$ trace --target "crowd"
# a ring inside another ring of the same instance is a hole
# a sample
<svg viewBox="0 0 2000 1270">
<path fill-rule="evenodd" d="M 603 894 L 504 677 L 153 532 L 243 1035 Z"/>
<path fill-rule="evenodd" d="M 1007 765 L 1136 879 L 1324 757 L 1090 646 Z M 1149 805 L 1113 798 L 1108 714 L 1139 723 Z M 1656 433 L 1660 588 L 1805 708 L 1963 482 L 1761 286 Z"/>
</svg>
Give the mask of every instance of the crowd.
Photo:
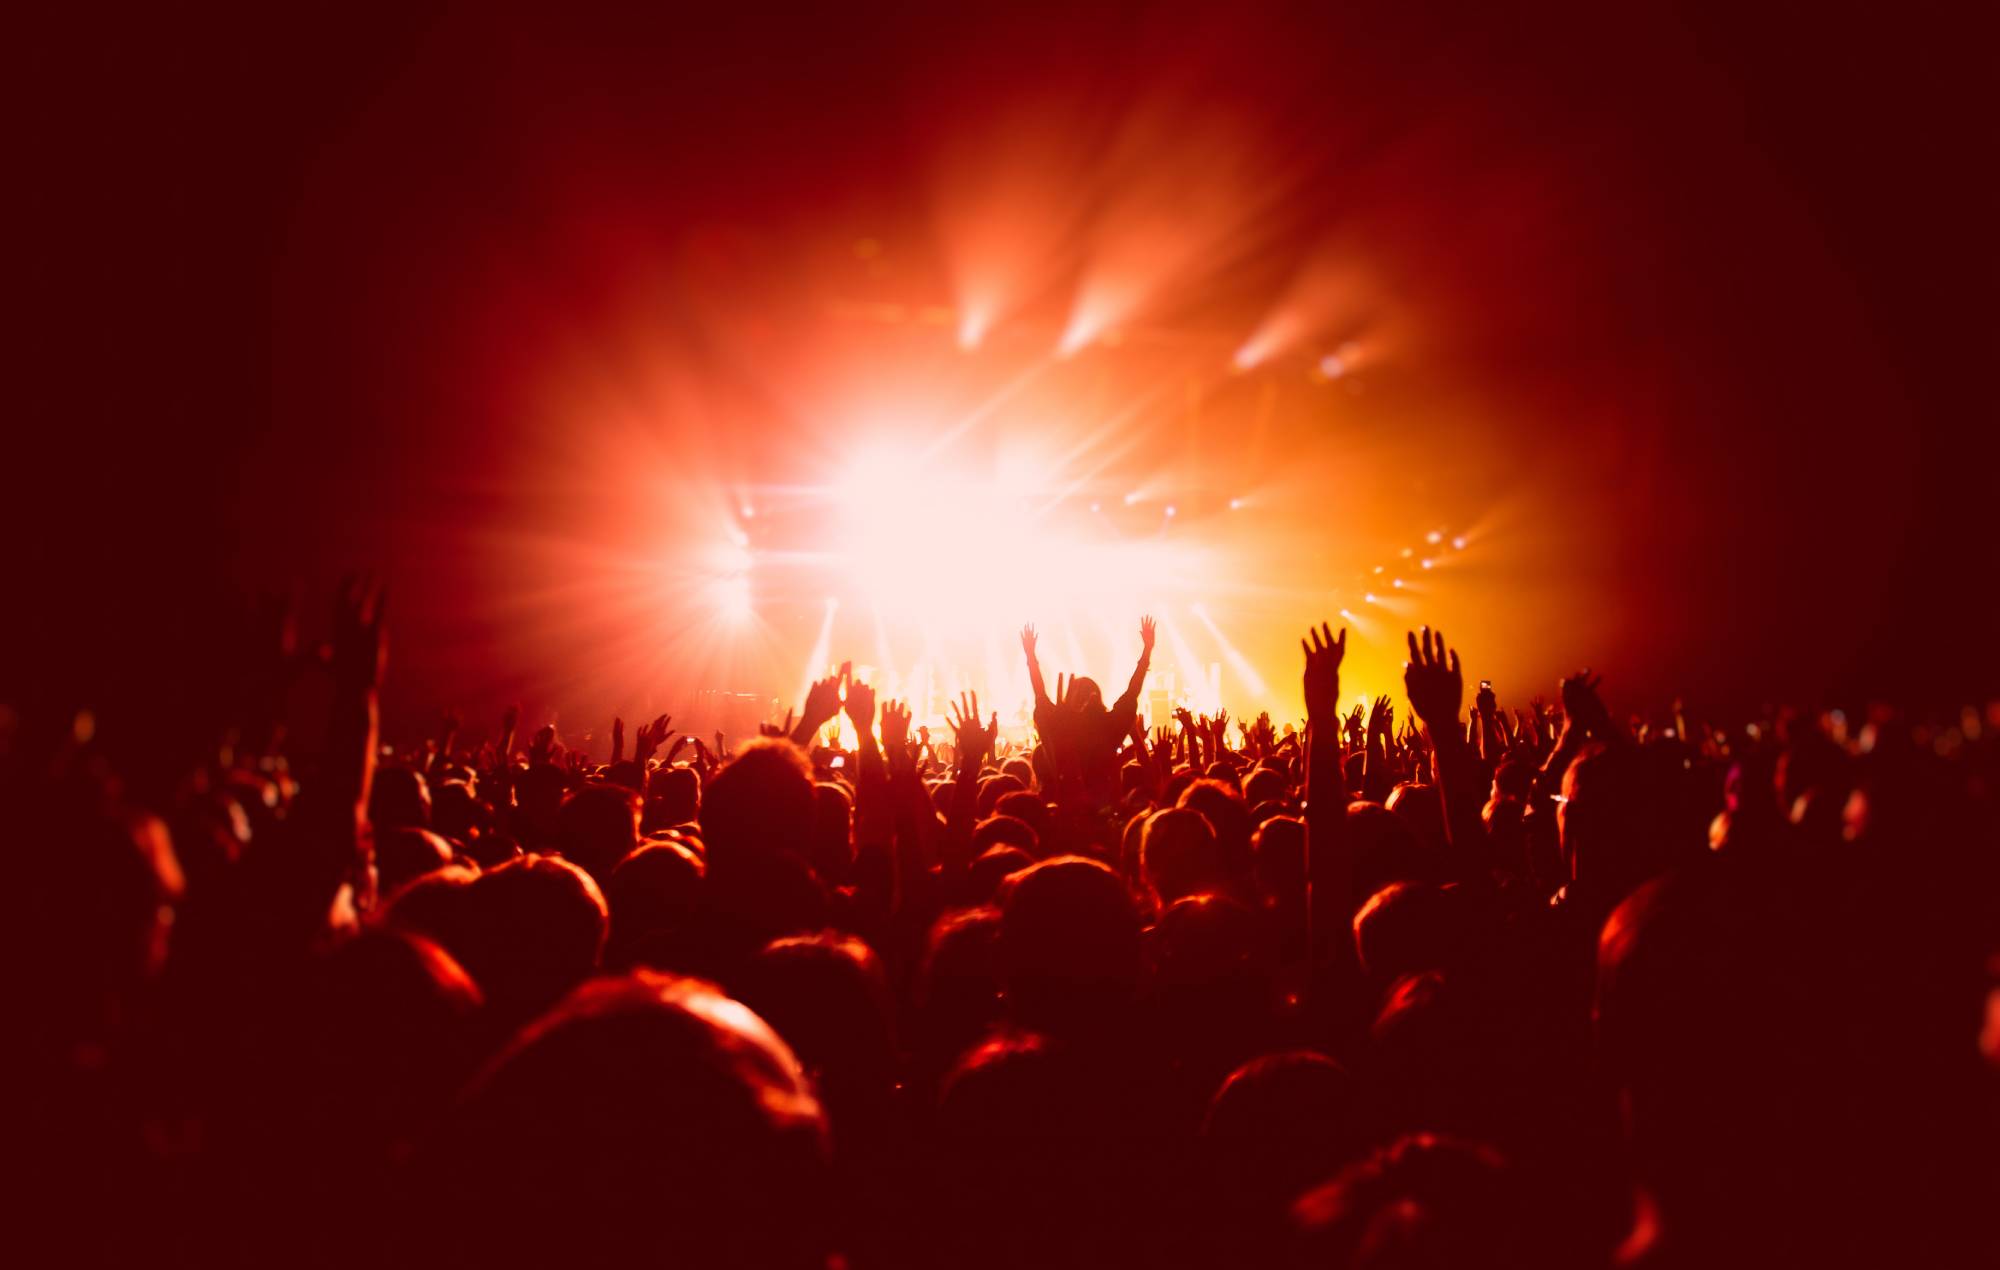
<svg viewBox="0 0 2000 1270">
<path fill-rule="evenodd" d="M 679 737 L 661 716 L 591 756 L 506 712 L 490 735 L 469 739 L 455 719 L 420 744 L 383 748 L 376 719 L 385 648 L 378 593 L 345 588 L 324 653 L 246 660 L 241 719 L 167 797 L 139 797 L 108 770 L 84 720 L 49 747 L 3 728 L 13 935 L 9 1161 L 21 1264 L 969 1266 L 1929 1266 L 1998 1264 L 2000 706 L 1947 719 L 1785 712 L 1724 728 L 1663 714 L 1620 718 L 1587 671 L 1561 679 L 1552 699 L 1505 709 L 1434 630 L 1410 634 L 1403 718 L 1389 700 L 1342 712 L 1344 634 L 1323 626 L 1303 640 L 1304 721 L 1191 716 L 1149 732 L 1135 711 L 1154 639 L 1114 703 L 1087 677 L 1044 680 L 1032 627 L 1021 633 L 1035 695 L 1033 744 L 1002 749 L 996 721 L 968 694 L 938 736 L 849 674 L 814 683 L 797 716 L 753 739 Z M 275 708 L 302 673 L 321 685 L 324 728 L 309 737 Z"/>
</svg>

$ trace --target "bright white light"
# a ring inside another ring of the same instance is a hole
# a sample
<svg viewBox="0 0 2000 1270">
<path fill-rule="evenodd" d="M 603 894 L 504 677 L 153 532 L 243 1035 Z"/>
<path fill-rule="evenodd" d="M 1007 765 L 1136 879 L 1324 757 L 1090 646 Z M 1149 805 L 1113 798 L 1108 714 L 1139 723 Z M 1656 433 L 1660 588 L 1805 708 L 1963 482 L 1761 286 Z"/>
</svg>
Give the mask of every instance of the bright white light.
<svg viewBox="0 0 2000 1270">
<path fill-rule="evenodd" d="M 1376 596 L 1371 592 L 1364 594 L 1364 602 L 1372 604 L 1376 602 Z"/>
<path fill-rule="evenodd" d="M 1089 504 L 1089 510 L 1093 513 L 1098 513 L 1100 510 L 1100 503 L 1098 502 L 1094 501 Z"/>
<path fill-rule="evenodd" d="M 1401 558 L 1406 559 L 1412 558 L 1414 554 L 1413 548 L 1405 547 L 1399 553 Z"/>
<path fill-rule="evenodd" d="M 1402 579 L 1398 578 L 1392 580 L 1392 587 L 1399 589 L 1403 587 L 1404 583 Z"/>
<path fill-rule="evenodd" d="M 1442 539 L 1442 535 L 1440 531 L 1434 530 L 1427 533 L 1426 538 L 1427 543 L 1434 545 L 1440 543 Z"/>
<path fill-rule="evenodd" d="M 1230 499 L 1229 506 L 1231 510 L 1237 510 L 1242 508 L 1246 501 L 1240 497 Z"/>
<path fill-rule="evenodd" d="M 1138 491 L 1133 491 L 1126 494 L 1123 500 L 1126 506 L 1130 506 L 1136 504 L 1143 496 L 1142 492 Z"/>
<path fill-rule="evenodd" d="M 1319 366 L 1320 372 L 1329 379 L 1338 379 L 1347 369 L 1345 361 L 1338 354 L 1329 354 L 1321 359 Z"/>
<path fill-rule="evenodd" d="M 1173 505 L 1168 505 L 1165 509 L 1165 515 L 1170 518 L 1177 516 L 1177 508 Z"/>
<path fill-rule="evenodd" d="M 1466 537 L 1461 535 L 1453 538 L 1452 544 L 1455 549 L 1462 550 L 1466 548 L 1468 541 Z"/>
</svg>

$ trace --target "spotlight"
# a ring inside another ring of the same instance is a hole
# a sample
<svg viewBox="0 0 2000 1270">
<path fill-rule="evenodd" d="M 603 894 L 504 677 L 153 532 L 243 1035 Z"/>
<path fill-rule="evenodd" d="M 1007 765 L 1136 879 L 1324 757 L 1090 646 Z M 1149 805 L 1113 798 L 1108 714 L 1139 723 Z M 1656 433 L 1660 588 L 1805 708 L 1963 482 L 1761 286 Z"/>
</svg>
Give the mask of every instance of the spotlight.
<svg viewBox="0 0 2000 1270">
<path fill-rule="evenodd" d="M 1452 544 L 1455 549 L 1462 550 L 1466 548 L 1469 540 L 1464 536 L 1460 535 L 1452 539 Z"/>
<path fill-rule="evenodd" d="M 1413 548 L 1405 547 L 1399 553 L 1401 558 L 1406 559 L 1412 558 L 1414 553 Z"/>
<path fill-rule="evenodd" d="M 1434 530 L 1427 533 L 1426 538 L 1427 543 L 1435 545 L 1442 541 L 1442 535 L 1440 531 Z"/>
<path fill-rule="evenodd" d="M 1175 517 L 1177 513 L 1177 508 L 1173 505 L 1168 505 L 1165 509 L 1165 516 L 1169 518 Z"/>
<path fill-rule="evenodd" d="M 1095 501 L 1094 501 L 1089 504 L 1089 509 L 1092 513 L 1096 513 L 1100 511 L 1100 503 Z"/>
<path fill-rule="evenodd" d="M 1329 354 L 1321 359 L 1319 363 L 1320 373 L 1330 380 L 1339 378 L 1347 369 L 1345 361 L 1338 354 Z"/>
<path fill-rule="evenodd" d="M 1372 604 L 1376 602 L 1376 596 L 1371 592 L 1367 593 L 1364 593 L 1364 603 Z"/>
<path fill-rule="evenodd" d="M 1392 580 L 1392 587 L 1398 589 L 1402 588 L 1404 585 L 1404 581 L 1399 578 Z"/>
<path fill-rule="evenodd" d="M 1125 495 L 1123 501 L 1126 506 L 1131 506 L 1140 501 L 1143 495 L 1140 491 L 1132 491 Z"/>
<path fill-rule="evenodd" d="M 1229 508 L 1232 510 L 1239 510 L 1244 504 L 1244 500 L 1240 497 L 1229 500 Z"/>
<path fill-rule="evenodd" d="M 1434 563 L 1432 559 L 1426 558 L 1420 562 L 1422 568 L 1427 570 L 1433 568 Z"/>
</svg>

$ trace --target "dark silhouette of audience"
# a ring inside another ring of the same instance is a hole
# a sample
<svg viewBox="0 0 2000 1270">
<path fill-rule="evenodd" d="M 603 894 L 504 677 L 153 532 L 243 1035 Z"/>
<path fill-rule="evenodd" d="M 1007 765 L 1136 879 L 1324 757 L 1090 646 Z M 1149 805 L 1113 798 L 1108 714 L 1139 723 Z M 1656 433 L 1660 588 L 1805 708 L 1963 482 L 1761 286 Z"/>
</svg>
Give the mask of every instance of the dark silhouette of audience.
<svg viewBox="0 0 2000 1270">
<path fill-rule="evenodd" d="M 1340 712 L 1345 632 L 1308 632 L 1300 725 L 1191 715 L 1150 731 L 1136 714 L 1153 641 L 1115 704 L 1083 677 L 1045 688 L 1032 626 L 1022 633 L 1035 694 L 1033 735 L 1012 742 L 968 693 L 938 738 L 846 672 L 815 684 L 795 724 L 712 750 L 654 719 L 595 758 L 506 712 L 491 736 L 380 745 L 381 596 L 358 583 L 342 589 L 325 655 L 244 667 L 246 678 L 316 677 L 332 704 L 317 746 L 213 746 L 202 765 L 140 795 L 107 767 L 83 726 L 9 728 L 1 792 L 13 871 L 10 1173 L 24 1207 L 19 1264 L 403 1265 L 1639 1267 L 2000 1264 L 2000 834 L 2000 704 L 1939 717 L 1778 712 L 1728 725 L 1611 712 L 1587 671 L 1517 712 L 1483 689 L 1467 711 L 1458 653 L 1430 629 L 1410 634 L 1403 725 L 1389 703 Z M 284 737 L 274 719 L 242 718 L 231 737 Z M 844 711 L 858 742 L 838 750 L 821 734 Z"/>
</svg>

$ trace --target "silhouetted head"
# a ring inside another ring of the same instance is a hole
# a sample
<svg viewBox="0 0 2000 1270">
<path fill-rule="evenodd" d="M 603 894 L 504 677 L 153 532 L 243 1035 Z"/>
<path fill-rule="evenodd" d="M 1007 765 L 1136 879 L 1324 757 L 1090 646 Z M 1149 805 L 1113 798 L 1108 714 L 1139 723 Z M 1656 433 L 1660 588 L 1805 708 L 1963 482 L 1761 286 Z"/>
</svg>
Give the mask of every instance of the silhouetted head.
<svg viewBox="0 0 2000 1270">
<path fill-rule="evenodd" d="M 1201 1189 L 1197 1200 L 1206 1206 L 1213 1254 L 1222 1263 L 1246 1266 L 1274 1266 L 1286 1236 L 1288 1207 L 1304 1189 L 1333 1175 L 1358 1156 L 1367 1141 L 1362 1094 L 1354 1078 L 1332 1059 L 1306 1049 L 1269 1054 L 1242 1065 L 1224 1080 L 1205 1111 L 1197 1148 Z"/>
<path fill-rule="evenodd" d="M 1047 804 L 1043 802 L 1040 796 L 1030 791 L 1010 791 L 1001 796 L 994 806 L 994 814 L 1014 817 L 1024 822 L 1034 829 L 1039 843 L 1045 850 L 1049 843 L 1052 825 L 1052 818 Z"/>
<path fill-rule="evenodd" d="M 1079 857 L 1056 857 L 1016 875 L 1004 902 L 999 944 L 1001 976 L 1010 1012 L 1028 1026 L 1058 1031 L 1089 1030 L 1116 1023 L 1137 992 L 1142 967 L 1138 915 L 1118 875 L 1104 865 Z"/>
<path fill-rule="evenodd" d="M 968 899 L 982 904 L 995 902 L 1006 879 L 1036 863 L 1034 857 L 1020 847 L 1003 843 L 987 847 L 973 862 L 968 880 Z"/>
<path fill-rule="evenodd" d="M 597 969 L 607 933 L 608 911 L 601 891 L 588 874 L 569 861 L 555 856 L 529 855 L 482 874 L 437 913 L 441 925 L 425 928 L 472 976 L 502 1019 L 523 1020 L 547 1007 Z M 408 914 L 408 896 L 396 907 Z"/>
<path fill-rule="evenodd" d="M 1025 791 L 1025 784 L 1013 776 L 1002 773 L 985 777 L 978 782 L 975 810 L 981 818 L 992 815 L 1000 799 L 1011 794 Z"/>
<path fill-rule="evenodd" d="M 1457 929 L 1444 893 L 1425 882 L 1396 882 L 1374 893 L 1355 915 L 1352 925 L 1357 956 L 1364 971 L 1378 983 L 1387 983 L 1405 975 L 1445 968 L 1452 959 L 1452 942 Z"/>
<path fill-rule="evenodd" d="M 1009 815 L 995 814 L 984 819 L 975 827 L 972 846 L 975 852 L 982 852 L 988 848 L 1003 845 L 1017 847 L 1031 856 L 1040 855 L 1040 839 L 1034 828 L 1024 821 Z"/>
<path fill-rule="evenodd" d="M 1154 813 L 1146 822 L 1140 838 L 1140 860 L 1143 878 L 1163 905 L 1190 895 L 1224 890 L 1229 881 L 1221 850 L 1210 822 L 1194 810 L 1171 808 Z"/>
<path fill-rule="evenodd" d="M 791 741 L 761 737 L 748 743 L 711 779 L 701 799 L 700 824 L 712 871 L 728 871 L 738 857 L 788 851 L 804 856 L 811 838 L 815 814 L 812 769 L 806 757 Z"/>
<path fill-rule="evenodd" d="M 1293 1208 L 1297 1265 L 1385 1269 L 1391 1267 L 1446 1267 L 1502 1270 L 1551 1264 L 1553 1241 L 1544 1230 L 1558 1225 L 1557 1214 L 1542 1207 L 1495 1151 L 1472 1143 L 1426 1133 L 1407 1136 L 1302 1197 Z"/>
<path fill-rule="evenodd" d="M 394 828 L 375 832 L 374 854 L 378 890 L 387 895 L 418 877 L 449 865 L 453 859 L 452 845 L 443 836 L 430 830 L 414 828 Z"/>
<path fill-rule="evenodd" d="M 428 828 L 431 823 L 431 798 L 426 780 L 420 772 L 402 765 L 384 764 L 374 775 L 368 802 L 368 819 L 376 829 L 409 827 Z"/>
<path fill-rule="evenodd" d="M 1253 828 L 1244 798 L 1232 780 L 1206 778 L 1189 785 L 1178 797 L 1176 806 L 1199 813 L 1211 826 L 1230 883 L 1247 882 L 1253 872 L 1250 854 L 1250 840 Z"/>
<path fill-rule="evenodd" d="M 519 1036 L 482 1073 L 416 1162 L 429 1237 L 416 1246 L 412 1265 L 659 1265 L 823 1269 L 829 1252 L 825 1123 L 803 1072 L 789 1049 L 755 1013 L 701 981 L 641 972 L 586 984 Z"/>
<path fill-rule="evenodd" d="M 1077 677 L 1071 680 L 1064 701 L 1065 706 L 1083 712 L 1107 713 L 1101 690 L 1093 679 L 1086 677 Z"/>
<path fill-rule="evenodd" d="M 463 844 L 471 844 L 489 827 L 490 817 L 469 783 L 464 781 L 444 781 L 433 790 L 431 826 L 439 834 Z"/>
<path fill-rule="evenodd" d="M 623 786 L 594 784 L 571 793 L 562 804 L 557 823 L 557 843 L 564 857 L 582 868 L 601 884 L 608 880 L 613 869 L 638 845 L 641 797 Z"/>
<path fill-rule="evenodd" d="M 700 939 L 699 920 L 702 905 L 705 868 L 701 858 L 679 841 L 665 840 L 646 843 L 624 859 L 615 869 L 605 890 L 610 913 L 610 927 L 605 964 L 620 969 L 639 963 L 657 969 L 683 971 L 699 963 L 694 944 Z"/>
<path fill-rule="evenodd" d="M 1304 821 L 1294 817 L 1279 816 L 1265 821 L 1253 834 L 1252 849 L 1255 873 L 1260 892 L 1268 899 L 1280 903 L 1303 904 L 1305 896 L 1306 861 Z"/>
<path fill-rule="evenodd" d="M 696 821 L 700 815 L 701 783 L 698 774 L 690 767 L 677 765 L 654 772 L 649 779 L 644 827 L 649 830 L 664 829 Z"/>
<path fill-rule="evenodd" d="M 838 1146 L 843 1134 L 865 1130 L 853 1117 L 878 1115 L 881 1104 L 892 1095 L 896 1079 L 896 1044 L 891 991 L 882 962 L 867 945 L 854 936 L 826 933 L 775 940 L 752 959 L 742 976 L 740 998 L 777 1031 L 797 1055 L 830 1110 Z"/>
</svg>

